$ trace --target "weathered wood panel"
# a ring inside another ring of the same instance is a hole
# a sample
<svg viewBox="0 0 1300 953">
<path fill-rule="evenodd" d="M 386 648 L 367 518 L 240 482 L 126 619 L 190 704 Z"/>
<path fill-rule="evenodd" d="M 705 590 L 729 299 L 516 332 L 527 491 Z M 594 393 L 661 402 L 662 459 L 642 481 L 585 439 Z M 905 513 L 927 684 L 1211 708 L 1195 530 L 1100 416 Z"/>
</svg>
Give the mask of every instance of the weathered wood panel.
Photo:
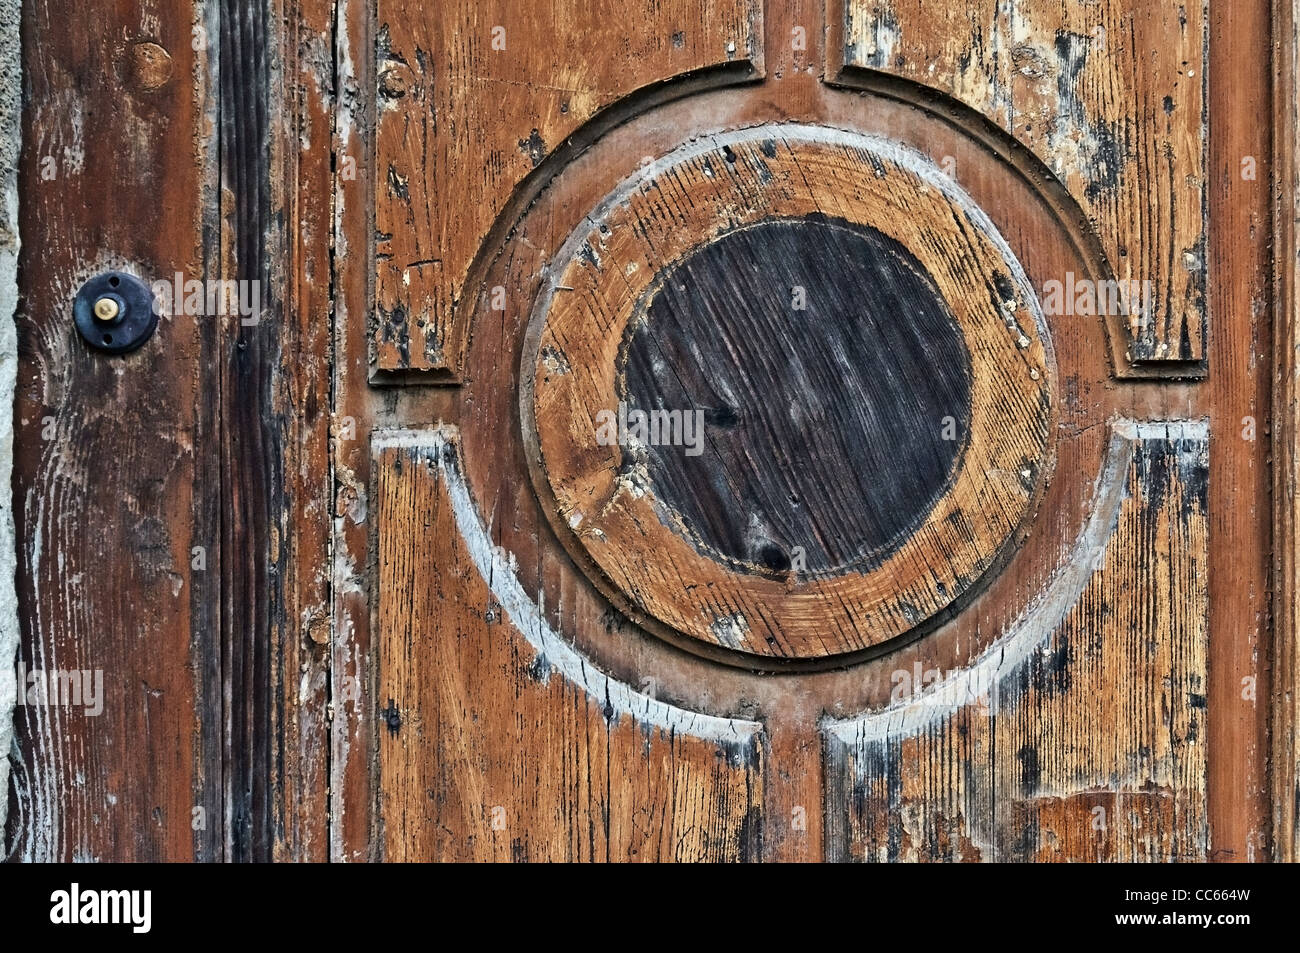
<svg viewBox="0 0 1300 953">
<path fill-rule="evenodd" d="M 24 161 L 24 208 L 38 258 L 29 267 L 23 335 L 26 382 L 19 404 L 28 431 L 18 483 L 29 540 L 22 573 L 28 669 L 103 673 L 105 713 L 83 723 L 78 713 L 30 707 L 20 731 L 27 754 L 18 800 L 18 850 L 32 857 L 126 859 L 262 859 L 305 852 L 299 826 L 325 827 L 323 730 L 304 745 L 292 735 L 305 720 L 323 727 L 327 709 L 309 706 L 301 660 L 281 633 L 298 604 L 297 576 L 286 569 L 300 531 L 322 542 L 328 535 L 306 502 L 290 516 L 287 500 L 301 501 L 310 492 L 283 479 L 284 447 L 321 443 L 328 426 L 328 365 L 296 362 L 277 380 L 282 346 L 312 346 L 325 358 L 328 333 L 282 339 L 285 235 L 285 185 L 271 186 L 272 157 L 287 140 L 273 133 L 273 118 L 297 115 L 271 80 L 271 46 L 288 38 L 267 6 L 225 2 L 194 13 L 115 10 L 114 23 L 67 30 L 80 13 L 34 4 L 25 17 L 27 71 L 42 78 Z M 110 265 L 139 274 L 147 282 L 239 282 L 237 315 L 208 293 L 200 306 L 164 295 L 160 329 L 142 350 L 123 359 L 91 354 L 70 331 L 69 304 L 79 282 Z M 310 252 L 328 290 L 328 241 Z M 312 555 L 318 588 L 327 584 L 320 542 Z M 327 384 L 314 400 L 304 392 L 310 373 Z M 318 495 L 329 493 L 329 473 L 312 472 Z M 328 139 L 315 158 L 328 183 Z"/>
<path fill-rule="evenodd" d="M 750 0 L 711 0 L 706 4 L 561 0 L 424 3 L 416 0 L 378 0 L 377 127 L 374 144 L 376 264 L 375 366 L 380 372 L 424 371 L 446 379 L 458 378 L 470 318 L 484 294 L 472 282 L 471 267 L 495 221 L 526 177 L 588 121 L 637 90 L 680 95 L 690 86 L 660 86 L 670 79 L 700 74 L 703 83 L 733 82 L 755 76 L 763 69 L 761 8 Z"/>
<path fill-rule="evenodd" d="M 1119 422 L 1089 523 L 1067 563 L 1018 626 L 974 666 L 880 712 L 826 726 L 828 856 L 839 860 L 1205 860 L 1209 850 L 1207 808 L 1207 514 L 1208 440 L 1204 423 L 1138 424 Z"/>
<path fill-rule="evenodd" d="M 330 451 L 332 382 L 333 218 L 334 0 L 279 0 L 274 7 L 284 27 L 275 34 L 283 70 L 272 72 L 271 202 L 277 225 L 270 238 L 275 286 L 282 290 L 283 312 L 278 324 L 280 348 L 272 390 L 277 440 L 283 448 L 283 499 L 269 545 L 281 607 L 271 618 L 273 753 L 271 772 L 271 848 L 276 859 L 324 861 L 328 856 L 331 604 L 329 559 L 334 487 Z"/>
<path fill-rule="evenodd" d="M 515 582 L 509 556 L 495 548 L 472 508 L 448 430 L 381 434 L 375 437 L 378 628 L 379 816 L 383 858 L 390 860 L 748 860 L 761 856 L 764 773 L 761 726 L 751 722 L 694 715 L 640 694 L 596 671 L 557 636 Z"/>
<path fill-rule="evenodd" d="M 984 151 L 959 145 L 926 116 L 963 131 L 973 126 L 942 97 L 915 103 L 822 85 L 818 22 L 804 4 L 778 4 L 765 10 L 770 82 L 738 88 L 711 90 L 630 116 L 565 165 L 549 189 L 517 189 L 537 199 L 515 233 L 490 236 L 486 284 L 506 287 L 505 311 L 478 323 L 460 389 L 418 388 L 376 391 L 366 386 L 373 344 L 371 262 L 360 252 L 373 235 L 366 202 L 383 188 L 381 168 L 372 184 L 365 161 L 358 164 L 357 181 L 338 176 L 339 354 L 335 382 L 340 420 L 335 585 L 338 625 L 335 686 L 365 681 L 376 655 L 371 633 L 374 497 L 370 490 L 369 429 L 450 419 L 462 427 L 473 494 L 491 520 L 493 540 L 518 556 L 522 583 L 546 605 L 569 642 L 634 683 L 661 676 L 679 705 L 765 719 L 775 741 L 765 752 L 765 832 L 786 828 L 783 856 L 817 857 L 821 818 L 814 806 L 806 830 L 792 829 L 789 818 L 819 801 L 815 722 L 818 707 L 848 714 L 882 704 L 895 658 L 960 665 L 986 648 L 1009 614 L 1037 595 L 1043 562 L 1060 556 L 1053 533 L 1038 533 L 978 602 L 947 625 L 895 653 L 844 671 L 760 679 L 675 653 L 593 596 L 533 511 L 535 500 L 520 479 L 523 454 L 517 446 L 518 314 L 532 305 L 540 275 L 577 222 L 644 156 L 663 155 L 697 133 L 788 118 L 851 129 L 863 124 L 942 159 L 955 155 L 957 180 L 996 221 L 1037 285 L 1073 266 L 1071 255 L 1039 252 L 1055 240 L 1033 201 L 1005 184 L 1000 167 L 1038 168 L 998 149 L 1001 136 L 991 128 L 981 135 Z M 1065 524 L 1077 519 L 1081 495 L 1058 486 L 1090 483 L 1105 422 L 1117 413 L 1144 420 L 1211 416 L 1217 439 L 1209 491 L 1214 539 L 1206 574 L 1215 662 L 1210 673 L 1208 815 L 1216 858 L 1256 857 L 1266 838 L 1261 710 L 1243 698 L 1242 679 L 1268 678 L 1260 639 L 1268 596 L 1261 567 L 1267 559 L 1266 445 L 1237 438 L 1250 415 L 1258 422 L 1267 392 L 1266 187 L 1242 178 L 1241 159 L 1267 153 L 1267 128 L 1257 120 L 1268 85 L 1267 60 L 1253 53 L 1267 45 L 1266 3 L 1253 1 L 1210 19 L 1216 70 L 1243 78 L 1214 86 L 1210 239 L 1219 268 L 1209 282 L 1217 334 L 1207 342 L 1217 374 L 1208 382 L 1138 383 L 1108 379 L 1105 350 L 1073 315 L 1053 326 L 1061 369 L 1064 444 L 1090 442 L 1063 455 L 1041 523 Z M 381 838 L 368 815 L 377 802 L 369 722 L 388 701 L 363 687 L 362 698 L 335 691 L 336 706 L 348 713 L 334 736 L 335 857 L 364 858 Z M 1085 789 L 1066 798 L 1020 796 L 1014 809 L 1056 838 L 1062 850 L 1091 857 L 1104 851 L 1096 832 L 1058 820 L 1099 807 L 1131 813 L 1126 846 L 1169 838 L 1167 798 Z M 375 44 L 362 4 L 349 4 L 340 23 L 338 157 L 366 154 L 372 133 L 369 96 L 349 88 L 380 72 L 367 63 Z M 993 793 L 975 794 L 937 787 L 928 792 L 938 816 L 951 818 L 956 804 L 979 816 Z M 808 48 L 786 53 L 791 22 L 810 26 Z M 947 836 L 963 856 L 978 856 L 977 838 L 963 845 L 959 824 Z"/>
<path fill-rule="evenodd" d="M 20 38 L 21 0 L 0 0 L 0 189 L 0 484 L 12 487 L 13 441 L 13 414 L 18 361 L 17 332 L 14 317 L 18 307 L 18 256 L 20 243 L 18 213 L 18 173 L 22 115 L 21 44 Z M 17 699 L 17 680 L 13 673 L 20 639 L 16 585 L 16 549 L 12 495 L 0 495 L 0 752 L 10 752 L 13 747 L 12 713 Z M 8 756 L 0 758 L 0 854 L 4 853 L 10 787 Z"/>
<path fill-rule="evenodd" d="M 274 389 L 279 363 L 284 277 L 276 261 L 274 280 L 272 244 L 279 236 L 271 203 L 270 173 L 272 130 L 268 61 L 273 19 L 269 5 L 223 0 L 218 11 L 220 75 L 218 125 L 221 241 L 208 263 L 221 279 L 260 289 L 259 313 L 226 318 L 204 317 L 213 358 L 207 389 L 218 394 L 211 434 L 219 448 L 219 492 L 204 494 L 219 507 L 222 560 L 219 620 L 222 702 L 222 772 L 226 861 L 266 861 L 272 856 L 274 798 L 272 766 L 278 744 L 273 686 L 283 679 L 278 671 L 283 655 L 272 655 L 284 610 L 283 574 L 279 569 L 281 519 L 286 510 L 283 438 L 278 431 Z"/>
<path fill-rule="evenodd" d="M 1273 374 L 1271 286 L 1270 174 L 1259 174 L 1256 167 L 1270 155 L 1271 127 L 1259 117 L 1269 115 L 1273 75 L 1272 59 L 1258 53 L 1270 45 L 1271 27 L 1269 0 L 1210 5 L 1210 123 L 1209 258 L 1214 264 L 1208 283 L 1209 310 L 1214 323 L 1209 340 L 1211 373 L 1202 394 L 1215 438 L 1210 463 L 1210 516 L 1211 562 L 1208 577 L 1211 623 L 1210 718 L 1208 734 L 1211 770 L 1209 799 L 1214 860 L 1244 862 L 1263 860 L 1269 853 L 1268 707 L 1260 690 L 1269 681 L 1270 580 L 1273 515 L 1269 500 L 1272 476 L 1269 441 L 1262 437 L 1259 422 L 1269 417 Z"/>
<path fill-rule="evenodd" d="M 385 182 L 346 160 L 374 154 L 372 3 L 342 4 L 336 31 L 330 0 L 285 0 L 277 5 L 208 4 L 201 14 L 207 46 L 194 51 L 189 9 L 106 7 L 87 29 L 83 11 L 28 1 L 23 23 L 29 99 L 22 183 L 25 241 L 16 472 L 25 669 L 104 671 L 104 714 L 37 705 L 21 708 L 12 833 L 18 857 L 126 859 L 317 857 L 327 797 L 335 807 L 335 857 L 364 857 L 371 846 L 372 718 L 395 709 L 368 689 L 368 433 L 372 424 L 452 419 L 479 430 L 476 468 L 502 465 L 488 453 L 515 395 L 489 405 L 486 386 L 513 387 L 513 345 L 473 369 L 486 383 L 461 405 L 423 392 L 368 394 L 372 203 Z M 1267 651 L 1268 441 L 1245 436 L 1265 432 L 1269 363 L 1267 174 L 1248 180 L 1243 161 L 1268 155 L 1268 4 L 1251 0 L 1210 14 L 1212 68 L 1230 81 L 1213 86 L 1209 207 L 1214 378 L 1201 387 L 1108 389 L 1107 403 L 1144 418 L 1212 416 L 1209 594 L 1213 655 L 1207 711 L 1208 815 L 1216 858 L 1258 858 L 1267 846 L 1263 720 L 1271 711 L 1248 688 L 1274 699 L 1276 850 L 1284 856 L 1295 799 L 1293 646 L 1282 621 L 1271 676 Z M 685 815 L 718 824 L 709 838 L 666 819 L 650 833 L 628 831 L 639 804 L 597 794 L 553 823 L 545 845 L 525 844 L 530 856 L 594 856 L 599 837 L 575 846 L 563 824 L 611 805 L 610 851 L 717 856 L 816 856 L 821 843 L 816 735 L 806 727 L 820 700 L 844 697 L 849 711 L 888 675 L 889 659 L 813 678 L 766 680 L 651 651 L 648 637 L 580 592 L 555 545 L 525 514 L 530 492 L 512 469 L 492 499 L 493 529 L 537 578 L 535 591 L 563 595 L 567 639 L 618 644 L 624 669 L 695 685 L 706 710 L 758 711 L 779 740 L 746 748 L 738 763 L 655 734 L 648 763 L 630 758 L 649 715 L 603 724 L 603 706 L 552 673 L 547 684 L 519 679 L 539 705 L 565 705 L 563 742 L 547 741 L 541 751 L 623 751 L 636 768 L 583 777 L 653 787 L 649 811 L 669 811 L 663 756 L 708 766 L 710 790 L 687 797 Z M 1075 696 L 1038 693 L 1033 704 L 1051 717 L 990 728 L 973 712 L 954 716 L 967 730 L 927 741 L 936 770 L 928 804 L 891 829 L 905 854 L 911 830 L 929 856 L 1123 857 L 1200 841 L 1173 788 L 1117 792 L 1085 781 L 1059 794 L 1063 746 L 1057 710 Z M 146 274 L 260 278 L 278 298 L 260 330 L 172 315 L 140 354 L 108 361 L 81 351 L 63 310 L 78 282 L 109 263 Z M 789 65 L 781 82 L 745 90 L 748 124 L 786 117 L 852 127 L 854 114 L 801 75 L 821 66 L 816 8 L 791 2 L 769 10 L 769 63 Z M 961 99 L 975 101 L 980 74 L 1006 77 L 1006 98 L 993 97 L 996 122 L 1034 122 L 1021 138 L 1043 145 L 1074 112 L 1041 125 L 1045 108 L 1068 99 L 1014 46 L 943 44 L 937 73 L 962 77 Z M 473 750 L 526 765 L 532 741 L 488 698 L 494 737 Z M 1110 87 L 1097 69 L 1098 35 L 1077 36 L 1055 55 L 1066 64 L 1087 46 L 1075 93 L 1096 100 Z M 671 151 L 694 115 L 683 110 L 633 140 L 630 157 Z M 384 790 L 380 807 L 419 806 L 420 770 L 382 723 L 380 737 L 408 773 L 411 792 Z M 985 6 L 925 9 L 944 37 L 971 35 Z M 964 619 L 901 653 L 924 658 L 973 638 L 980 623 Z M 1158 195 L 1128 223 L 1142 236 L 1181 226 Z M 323 458 L 329 389 L 338 390 L 338 483 Z M 766 807 L 761 846 L 739 807 L 759 804 L 735 779 L 749 771 Z M 340 609 L 328 691 L 321 607 L 332 595 Z M 327 322 L 336 277 L 342 292 L 338 359 L 330 376 Z M 340 713 L 329 791 L 320 740 L 331 702 Z M 1295 534 L 1286 521 L 1294 474 L 1278 475 L 1279 549 Z M 1087 374 L 1062 381 L 1068 404 L 1102 387 Z M 960 762 L 985 752 L 992 736 L 1003 754 L 963 777 Z M 586 210 L 604 190 L 575 185 L 562 200 Z M 741 78 L 749 67 L 737 59 L 694 87 Z M 1185 149 L 1159 129 L 1132 149 Z M 791 22 L 808 27 L 809 48 L 786 50 Z M 340 237 L 331 272 L 330 202 L 337 197 Z M 339 564 L 328 565 L 329 516 L 338 517 Z M 1282 134 L 1274 171 L 1286 197 L 1287 142 Z M 557 236 L 535 222 L 527 237 L 550 252 Z M 1124 79 L 1144 90 L 1167 82 L 1160 70 Z M 343 95 L 330 151 L 331 77 Z M 507 149 L 531 138 L 532 129 L 496 130 Z M 1274 603 L 1282 617 L 1294 606 L 1284 573 Z M 530 195 L 530 154 L 522 175 L 503 194 Z M 1113 750 L 1087 753 L 1089 769 L 1102 775 Z M 1294 394 L 1281 386 L 1276 407 L 1285 426 Z M 633 98 L 640 109 L 673 91 L 658 87 Z M 457 595 L 468 626 L 476 583 Z M 1114 3 L 1095 17 L 1102 26 L 1126 16 Z M 997 804 L 1007 807 L 995 826 L 976 824 Z M 1169 123 L 1186 119 L 1180 84 Z M 1289 117 L 1294 104 L 1282 94 L 1271 115 Z M 540 795 L 520 815 L 539 825 Z M 474 175 L 487 152 L 462 154 Z M 886 16 L 864 27 L 888 39 Z M 1158 122 L 1166 108 L 1158 90 L 1150 99 Z M 194 546 L 205 549 L 206 569 L 194 569 Z M 1120 34 L 1148 50 L 1149 33 Z M 1099 585 L 1091 599 L 1124 599 Z M 813 804 L 805 829 L 790 821 Z M 976 189 L 964 158 L 958 178 Z M 1084 739 L 1108 738 L 1102 722 Z M 998 198 L 978 200 L 997 217 Z M 698 113 L 725 105 L 706 97 Z"/>
<path fill-rule="evenodd" d="M 200 386 L 205 353 L 200 325 L 189 316 L 167 317 L 143 349 L 123 358 L 90 352 L 72 327 L 71 302 L 82 281 L 111 265 L 147 278 L 204 275 L 203 219 L 204 151 L 213 91 L 206 85 L 208 57 L 193 44 L 194 4 L 180 2 L 161 12 L 125 3 L 101 4 L 90 17 L 81 3 L 25 2 L 22 27 L 26 102 L 20 182 L 23 243 L 14 495 L 19 541 L 18 587 L 23 628 L 21 660 L 27 674 L 83 672 L 103 683 L 96 705 L 24 704 L 17 712 L 18 759 L 10 824 L 14 857 L 39 860 L 179 860 L 220 856 L 220 758 L 209 759 L 212 733 L 201 729 L 216 665 L 208 626 L 220 571 L 218 527 L 207 504 L 221 483 L 199 479 L 213 446 L 201 444 L 203 408 L 213 400 Z M 206 574 L 192 571 L 196 545 L 208 551 Z"/>
<path fill-rule="evenodd" d="M 1051 462 L 1055 370 L 1035 292 L 997 230 L 937 166 L 887 140 L 786 122 L 696 139 L 629 179 L 572 235 L 555 258 L 550 286 L 539 298 L 525 354 L 523 425 L 538 489 L 559 536 L 598 566 L 625 612 L 651 616 L 698 643 L 771 659 L 814 659 L 862 651 L 901 635 L 962 599 L 1022 531 Z M 619 418 L 637 412 L 700 419 L 696 457 L 676 433 L 629 435 Z M 668 395 L 638 394 L 637 339 L 657 342 L 640 364 L 660 367 L 672 386 Z M 679 309 L 702 324 L 697 340 L 662 314 Z M 861 243 L 835 254 L 812 240 L 820 232 Z M 773 238 L 773 219 L 803 230 L 799 238 Z M 708 275 L 689 271 L 708 254 L 726 259 Z"/>
<path fill-rule="evenodd" d="M 1113 0 L 1084 4 L 1060 0 L 1014 0 L 1008 3 L 931 4 L 916 0 L 829 0 L 827 79 L 852 82 L 866 70 L 894 75 L 953 95 L 1028 146 L 1067 188 L 1097 231 L 1115 279 L 1152 283 L 1145 314 L 1129 313 L 1129 361 L 1173 365 L 1179 375 L 1202 376 L 1205 351 L 1206 224 L 1207 24 L 1201 3 L 1136 3 Z M 1096 282 L 1112 276 L 1087 276 Z"/>
<path fill-rule="evenodd" d="M 367 519 L 374 390 L 366 385 L 371 367 L 371 339 L 368 319 L 373 310 L 373 264 L 368 255 L 373 236 L 373 167 L 362 158 L 373 155 L 373 97 L 362 77 L 374 77 L 373 6 L 369 3 L 337 4 L 333 56 L 336 93 L 332 141 L 335 163 L 332 252 L 334 304 L 331 326 L 333 340 L 331 465 L 334 490 L 329 586 L 332 606 L 330 658 L 331 732 L 330 745 L 330 858 L 339 861 L 365 860 L 374 856 L 374 722 L 372 650 L 370 587 L 364 575 L 370 562 L 370 535 Z M 349 167 L 356 170 L 355 177 L 344 175 Z"/>
</svg>

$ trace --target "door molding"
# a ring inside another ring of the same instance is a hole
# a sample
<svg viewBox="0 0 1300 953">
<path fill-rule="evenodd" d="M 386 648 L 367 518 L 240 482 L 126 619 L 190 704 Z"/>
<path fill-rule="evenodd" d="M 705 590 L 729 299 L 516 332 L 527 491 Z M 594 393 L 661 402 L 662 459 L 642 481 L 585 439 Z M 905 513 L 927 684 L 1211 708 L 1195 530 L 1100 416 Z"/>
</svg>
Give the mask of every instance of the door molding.
<svg viewBox="0 0 1300 953">
<path fill-rule="evenodd" d="M 1273 401 L 1273 502 L 1275 534 L 1274 638 L 1271 691 L 1272 723 L 1271 753 L 1273 816 L 1273 853 L 1276 861 L 1295 862 L 1300 855 L 1300 746 L 1297 742 L 1300 728 L 1300 655 L 1297 651 L 1297 637 L 1300 633 L 1300 501 L 1296 493 L 1300 480 L 1300 320 L 1297 297 L 1300 286 L 1300 170 L 1297 165 L 1300 125 L 1296 116 L 1298 92 L 1300 1 L 1274 0 L 1273 168 L 1274 194 L 1274 326 L 1276 365 Z"/>
</svg>

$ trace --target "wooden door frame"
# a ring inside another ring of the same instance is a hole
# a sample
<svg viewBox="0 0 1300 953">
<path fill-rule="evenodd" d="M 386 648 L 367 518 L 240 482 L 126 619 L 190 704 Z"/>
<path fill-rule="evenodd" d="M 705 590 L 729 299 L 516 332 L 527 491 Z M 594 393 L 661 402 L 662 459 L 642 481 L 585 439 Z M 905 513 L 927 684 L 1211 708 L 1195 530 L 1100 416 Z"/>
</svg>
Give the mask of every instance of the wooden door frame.
<svg viewBox="0 0 1300 953">
<path fill-rule="evenodd" d="M 1271 797 L 1273 805 L 1273 855 L 1277 861 L 1294 862 L 1300 859 L 1300 654 L 1297 641 L 1300 636 L 1300 486 L 1300 186 L 1300 120 L 1295 112 L 1300 105 L 1297 71 L 1300 67 L 1300 0 L 1275 0 L 1273 39 L 1274 71 L 1273 135 L 1274 229 L 1274 307 L 1273 489 L 1275 575 L 1273 606 L 1273 654 L 1271 670 Z"/>
</svg>

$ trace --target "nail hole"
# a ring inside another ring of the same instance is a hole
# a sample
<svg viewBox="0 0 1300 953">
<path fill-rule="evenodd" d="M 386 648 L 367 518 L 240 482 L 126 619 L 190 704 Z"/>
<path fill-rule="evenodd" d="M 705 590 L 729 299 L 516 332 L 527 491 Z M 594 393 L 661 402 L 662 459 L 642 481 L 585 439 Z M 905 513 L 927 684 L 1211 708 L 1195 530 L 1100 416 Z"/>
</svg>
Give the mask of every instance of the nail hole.
<svg viewBox="0 0 1300 953">
<path fill-rule="evenodd" d="M 107 345 L 112 343 L 113 339 L 111 335 L 103 335 L 103 343 Z"/>
<path fill-rule="evenodd" d="M 721 407 L 706 409 L 704 413 L 704 418 L 707 425 L 724 429 L 732 429 L 739 421 L 739 413 L 737 409 L 725 405 Z"/>
<path fill-rule="evenodd" d="M 114 275 L 109 278 L 109 285 L 115 288 L 120 285 L 120 278 Z"/>
<path fill-rule="evenodd" d="M 779 547 L 770 543 L 763 546 L 759 552 L 759 560 L 767 569 L 778 572 L 788 571 L 791 567 L 791 561 L 787 554 Z"/>
</svg>

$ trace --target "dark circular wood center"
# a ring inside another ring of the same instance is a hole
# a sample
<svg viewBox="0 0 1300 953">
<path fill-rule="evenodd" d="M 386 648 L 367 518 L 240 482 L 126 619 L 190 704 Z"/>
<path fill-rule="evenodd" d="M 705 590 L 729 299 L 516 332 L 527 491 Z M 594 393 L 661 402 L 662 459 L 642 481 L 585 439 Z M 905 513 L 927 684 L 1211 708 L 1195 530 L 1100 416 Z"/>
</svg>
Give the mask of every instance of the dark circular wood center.
<svg viewBox="0 0 1300 953">
<path fill-rule="evenodd" d="M 872 565 L 895 550 L 918 527 L 952 480 L 967 438 L 971 399 L 970 360 L 962 333 L 937 288 L 911 252 L 876 229 L 822 217 L 764 221 L 721 236 L 660 273 L 630 326 L 623 346 L 620 391 L 632 438 L 624 443 L 624 468 L 646 467 L 653 495 L 697 548 L 752 572 L 830 574 Z"/>
</svg>

